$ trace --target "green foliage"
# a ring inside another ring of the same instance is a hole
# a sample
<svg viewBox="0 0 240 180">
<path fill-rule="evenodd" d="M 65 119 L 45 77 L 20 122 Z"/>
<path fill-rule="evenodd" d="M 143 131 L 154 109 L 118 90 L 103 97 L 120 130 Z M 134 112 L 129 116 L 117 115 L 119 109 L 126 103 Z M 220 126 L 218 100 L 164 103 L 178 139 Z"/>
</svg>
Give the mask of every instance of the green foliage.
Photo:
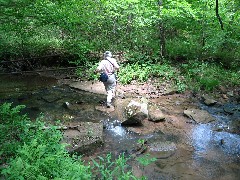
<svg viewBox="0 0 240 180">
<path fill-rule="evenodd" d="M 140 165 L 140 166 L 143 172 L 144 168 L 145 167 L 154 162 L 158 159 L 154 157 L 152 157 L 151 159 L 150 154 L 145 154 L 141 156 L 136 158 L 136 159 Z M 142 179 L 146 179 L 143 175 L 142 178 Z"/>
<path fill-rule="evenodd" d="M 167 63 L 164 63 L 160 65 L 158 64 L 141 64 L 135 63 L 137 64 L 128 64 L 122 67 L 121 66 L 121 71 L 119 73 L 119 81 L 123 84 L 128 84 L 132 82 L 133 81 L 141 82 L 145 82 L 152 78 L 159 78 L 161 82 L 165 80 L 170 81 L 174 83 L 172 84 L 176 86 L 178 91 L 181 92 L 185 91 L 187 88 L 186 82 L 185 81 L 177 70 L 177 69 Z"/>
<path fill-rule="evenodd" d="M 141 65 L 137 63 L 133 64 L 127 64 L 126 66 L 122 67 L 121 66 L 121 71 L 119 73 L 119 79 L 122 84 L 129 84 L 131 81 L 136 80 L 140 82 L 144 82 L 144 81 L 148 80 L 149 76 L 149 66 L 147 66 L 144 64 Z"/>
<path fill-rule="evenodd" d="M 239 23 L 240 13 L 238 0 L 224 0 L 220 2 L 221 9 L 220 10 L 221 17 L 224 24 L 224 30 L 220 29 L 214 7 L 216 2 L 212 1 L 199 1 L 177 0 L 160 1 L 150 0 L 146 1 L 132 0 L 125 1 L 125 0 L 98 1 L 86 0 L 56 1 L 44 0 L 32 1 L 26 0 L 12 1 L 2 0 L 1 5 L 2 11 L 0 33 L 0 57 L 5 60 L 52 54 L 61 54 L 65 60 L 67 55 L 71 56 L 70 61 L 80 65 L 84 64 L 89 61 L 94 61 L 88 57 L 89 52 L 98 52 L 107 49 L 114 49 L 114 51 L 120 51 L 131 52 L 130 63 L 144 63 L 154 56 L 159 53 L 161 47 L 165 48 L 167 58 L 172 58 L 183 57 L 187 59 L 192 59 L 197 57 L 207 59 L 215 59 L 220 62 L 225 63 L 229 62 L 228 68 L 237 68 L 239 65 L 239 35 L 240 28 Z M 154 57 L 154 63 L 160 61 Z M 164 41 L 160 40 L 160 36 L 163 36 Z M 159 29 L 164 29 L 161 33 Z"/>
<path fill-rule="evenodd" d="M 93 171 L 95 171 L 96 177 L 96 179 L 103 179 L 101 180 L 110 179 L 127 180 L 134 179 L 138 179 L 134 176 L 133 176 L 132 172 L 128 170 L 128 167 L 127 162 L 129 159 L 124 156 L 124 153 L 120 155 L 119 155 L 117 159 L 113 160 L 112 156 L 110 153 L 106 155 L 106 158 L 99 156 L 99 160 L 96 160 L 92 159 L 94 165 L 93 167 Z"/>
<path fill-rule="evenodd" d="M 92 63 L 88 62 L 90 63 L 86 63 L 84 67 L 80 67 L 76 69 L 76 75 L 80 78 L 86 80 L 98 80 L 99 76 L 100 75 L 94 72 L 96 69 L 98 65 L 98 63 Z"/>
<path fill-rule="evenodd" d="M 194 71 L 199 71 L 191 65 L 186 65 L 190 68 L 185 69 L 187 78 L 193 77 L 193 80 L 184 78 L 171 66 L 159 65 L 163 58 L 172 59 L 178 64 L 185 63 L 189 60 L 197 59 L 201 61 L 215 62 L 229 69 L 235 69 L 236 72 L 230 73 L 223 73 L 223 76 L 231 79 L 231 83 L 238 84 L 238 80 L 234 80 L 234 73 L 238 74 L 240 63 L 239 33 L 240 29 L 239 22 L 240 17 L 239 2 L 236 0 L 223 0 L 219 2 L 221 7 L 219 12 L 225 28 L 222 30 L 219 25 L 215 10 L 215 1 L 200 1 L 178 0 L 157 1 L 153 0 L 144 1 L 136 0 L 114 0 L 106 1 L 104 0 L 96 2 L 91 0 L 52 1 L 48 0 L 31 1 L 27 0 L 11 1 L 3 0 L 1 3 L 2 11 L 0 31 L 0 56 L 2 60 L 9 60 L 21 58 L 32 57 L 54 54 L 61 54 L 62 58 L 78 66 L 85 66 L 76 71 L 78 76 L 96 80 L 99 76 L 92 72 L 98 59 L 89 56 L 89 52 L 102 52 L 107 49 L 111 49 L 116 52 L 123 51 L 129 64 L 122 65 L 122 70 L 119 74 L 119 81 L 124 84 L 128 84 L 135 80 L 143 82 L 154 76 L 164 79 L 173 80 L 175 84 L 180 92 L 184 91 L 188 86 L 198 89 L 204 88 L 211 90 L 220 85 L 222 81 L 220 76 L 207 78 L 202 77 L 212 72 L 207 72 L 202 76 L 198 73 L 196 77 Z M 166 51 L 165 57 L 159 56 L 161 47 Z M 188 84 L 187 82 L 195 82 L 197 85 Z M 161 68 L 170 67 L 167 71 Z M 223 71 L 217 68 L 216 71 Z"/>
<path fill-rule="evenodd" d="M 194 90 L 198 90 L 202 89 L 204 90 L 211 91 L 215 89 L 221 85 L 227 86 L 236 85 L 240 85 L 240 79 L 239 81 L 240 72 L 238 71 L 228 71 L 218 64 L 203 62 L 198 62 L 194 61 L 187 64 L 182 64 L 182 71 L 185 78 L 188 83 L 190 88 Z"/>
<path fill-rule="evenodd" d="M 168 41 L 167 45 L 168 53 L 168 57 L 176 61 L 181 61 L 179 62 L 189 59 L 196 59 L 199 55 L 200 57 L 201 48 L 197 42 L 198 40 L 193 37 L 191 38 L 187 37 L 177 37 Z"/>
<path fill-rule="evenodd" d="M 153 162 L 154 162 L 158 159 L 154 158 L 150 158 L 150 154 L 146 154 L 142 156 L 141 156 L 136 159 L 141 165 L 146 166 L 152 163 Z"/>
<path fill-rule="evenodd" d="M 16 157 L 10 161 L 9 166 L 1 172 L 9 179 L 59 179 L 57 178 L 66 179 L 73 179 L 77 178 L 86 180 L 91 178 L 91 173 L 89 167 L 84 165 L 81 159 L 75 159 L 71 157 L 67 152 L 64 145 L 59 143 L 62 138 L 62 135 L 60 131 L 53 127 L 47 129 L 43 129 L 43 123 L 39 122 L 36 122 L 33 128 L 28 130 L 28 135 L 32 138 L 27 141 L 17 150 Z"/>
<path fill-rule="evenodd" d="M 20 114 L 21 110 L 26 106 L 22 105 L 21 105 L 14 107 L 13 108 L 11 103 L 5 103 L 0 106 L 0 146 L 1 152 L 0 150 L 1 158 L 2 156 L 1 161 L 5 161 L 10 157 L 14 157 L 15 154 L 18 147 L 19 146 L 23 144 L 26 135 L 26 128 L 29 124 L 30 120 L 26 115 L 22 115 Z"/>
<path fill-rule="evenodd" d="M 138 139 L 137 143 L 140 145 L 144 145 L 145 144 L 145 140 L 143 139 Z"/>
</svg>

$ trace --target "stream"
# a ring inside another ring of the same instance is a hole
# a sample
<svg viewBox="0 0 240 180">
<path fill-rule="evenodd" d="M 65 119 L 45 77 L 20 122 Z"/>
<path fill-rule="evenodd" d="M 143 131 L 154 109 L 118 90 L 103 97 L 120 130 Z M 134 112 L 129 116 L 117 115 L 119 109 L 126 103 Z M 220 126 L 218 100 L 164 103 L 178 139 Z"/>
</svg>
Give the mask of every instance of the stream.
<svg viewBox="0 0 240 180">
<path fill-rule="evenodd" d="M 152 157 L 157 158 L 157 160 L 145 167 L 141 167 L 137 161 L 131 161 L 131 166 L 135 175 L 139 177 L 143 175 L 152 180 L 169 179 L 201 179 L 236 180 L 240 179 L 240 142 L 239 127 L 235 123 L 239 124 L 240 114 L 240 104 L 231 103 L 220 106 L 207 106 L 198 101 L 199 108 L 207 111 L 217 120 L 214 122 L 203 124 L 185 123 L 186 117 L 182 117 L 181 113 L 169 114 L 169 117 L 173 117 L 172 120 L 167 119 L 165 123 L 160 124 L 158 129 L 148 133 L 141 133 L 138 131 L 132 131 L 131 128 L 121 126 L 121 124 L 116 113 L 106 113 L 95 109 L 96 105 L 105 100 L 105 96 L 75 89 L 53 78 L 36 75 L 5 75 L 0 77 L 0 103 L 9 102 L 15 106 L 20 104 L 27 105 L 23 111 L 33 120 L 38 117 L 40 113 L 44 114 L 44 120 L 48 123 L 54 123 L 57 119 L 66 124 L 74 120 L 80 122 L 103 122 L 104 126 L 103 133 L 104 145 L 98 148 L 94 153 L 88 155 L 83 159 L 93 158 L 99 156 L 103 156 L 111 152 L 116 157 L 122 153 L 130 155 L 140 139 L 144 139 L 148 143 L 151 151 L 147 152 Z M 80 109 L 69 109 L 64 106 L 69 102 L 77 104 Z M 234 113 L 227 114 L 225 110 L 230 108 L 237 109 Z M 179 120 L 179 124 L 174 124 L 173 119 Z M 162 142 L 156 146 L 155 142 Z M 229 131 L 230 128 L 236 131 Z"/>
</svg>

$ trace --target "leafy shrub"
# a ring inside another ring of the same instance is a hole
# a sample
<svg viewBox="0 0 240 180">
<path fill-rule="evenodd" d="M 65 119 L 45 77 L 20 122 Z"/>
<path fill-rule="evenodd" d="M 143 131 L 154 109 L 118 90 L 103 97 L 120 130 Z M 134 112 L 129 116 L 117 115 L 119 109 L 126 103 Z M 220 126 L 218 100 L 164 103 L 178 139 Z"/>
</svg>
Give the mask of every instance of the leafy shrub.
<svg viewBox="0 0 240 180">
<path fill-rule="evenodd" d="M 168 57 L 170 57 L 172 59 L 177 60 L 178 58 L 182 58 L 183 60 L 188 59 L 193 59 L 197 58 L 197 54 L 198 56 L 201 50 L 199 47 L 198 40 L 194 39 L 194 37 L 190 39 L 188 38 L 183 38 L 179 37 L 178 38 L 170 39 L 166 45 L 166 46 L 168 53 Z"/>
<path fill-rule="evenodd" d="M 213 63 L 204 62 L 200 62 L 194 61 L 195 62 L 190 62 L 187 64 L 182 64 L 182 72 L 185 78 L 186 78 L 190 88 L 194 90 L 198 90 L 202 89 L 204 90 L 211 91 L 221 85 L 227 86 L 234 85 L 240 85 L 240 79 L 239 81 L 240 72 L 238 71 L 232 71 L 224 69 L 221 65 Z"/>
<path fill-rule="evenodd" d="M 122 84 L 129 84 L 131 81 L 136 80 L 140 82 L 143 82 L 149 79 L 149 69 L 150 67 L 143 64 L 144 65 L 141 65 L 137 63 L 133 64 L 127 64 L 126 66 L 122 67 L 121 66 L 121 71 L 119 73 L 119 79 Z"/>
<path fill-rule="evenodd" d="M 22 115 L 20 114 L 21 110 L 26 106 L 22 105 L 19 105 L 13 108 L 11 103 L 5 103 L 0 106 L 0 149 L 1 160 L 5 161 L 7 159 L 5 158 L 13 157 L 15 154 L 18 147 L 19 146 L 23 144 L 26 135 L 26 126 L 30 124 L 30 119 L 26 116 L 28 115 Z"/>
<path fill-rule="evenodd" d="M 119 157 L 115 160 L 114 161 L 110 152 L 109 154 L 107 154 L 105 158 L 101 157 L 102 156 L 97 157 L 100 159 L 96 160 L 93 160 L 92 158 L 93 164 L 93 171 L 95 171 L 96 177 L 96 179 L 100 179 L 102 180 L 109 179 L 128 180 L 133 179 L 137 179 L 132 173 L 131 171 L 128 171 L 129 165 L 128 167 L 127 162 L 129 159 L 124 156 L 124 153 L 118 156 Z"/>
<path fill-rule="evenodd" d="M 23 146 L 19 146 L 18 150 L 16 152 L 16 157 L 11 160 L 8 167 L 1 172 L 8 179 L 71 179 L 90 179 L 91 177 L 90 166 L 85 166 L 79 156 L 78 158 L 70 157 L 65 148 L 65 145 L 60 143 L 62 136 L 61 132 L 53 126 L 45 130 L 42 122 L 38 121 L 28 129 L 28 138 L 25 139 Z"/>
</svg>

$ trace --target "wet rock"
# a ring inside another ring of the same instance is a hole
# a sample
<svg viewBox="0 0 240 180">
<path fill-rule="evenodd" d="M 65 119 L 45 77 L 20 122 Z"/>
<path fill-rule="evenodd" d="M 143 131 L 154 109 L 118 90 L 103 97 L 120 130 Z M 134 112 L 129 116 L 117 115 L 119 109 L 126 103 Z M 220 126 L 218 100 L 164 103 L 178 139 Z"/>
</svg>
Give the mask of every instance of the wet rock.
<svg viewBox="0 0 240 180">
<path fill-rule="evenodd" d="M 226 93 L 227 90 L 226 87 L 220 86 L 219 89 L 221 93 Z"/>
<path fill-rule="evenodd" d="M 227 95 L 226 94 L 222 94 L 222 98 L 224 99 L 228 99 Z"/>
<path fill-rule="evenodd" d="M 226 144 L 225 143 L 224 139 L 221 139 L 220 141 L 220 145 Z"/>
<path fill-rule="evenodd" d="M 70 109 L 71 108 L 71 104 L 68 102 L 64 102 L 62 106 L 67 109 Z"/>
<path fill-rule="evenodd" d="M 149 114 L 148 118 L 150 121 L 157 122 L 163 121 L 165 120 L 165 116 L 162 112 L 161 110 L 154 106 L 149 106 L 148 112 Z"/>
<path fill-rule="evenodd" d="M 45 95 L 41 97 L 45 102 L 52 103 L 57 101 L 63 98 L 60 96 L 58 95 L 60 94 L 55 93 L 57 94 L 53 93 L 53 94 Z"/>
<path fill-rule="evenodd" d="M 234 95 L 233 91 L 228 91 L 227 94 L 228 96 L 233 97 Z"/>
<path fill-rule="evenodd" d="M 188 110 L 184 110 L 184 113 L 185 115 L 193 120 L 198 123 L 208 123 L 214 121 L 215 121 L 215 117 L 214 119 L 208 112 L 204 110 L 194 109 L 186 109 Z"/>
<path fill-rule="evenodd" d="M 218 102 L 211 97 L 207 95 L 203 95 L 202 97 L 204 101 L 205 104 L 209 106 L 211 106 L 217 103 Z"/>
<path fill-rule="evenodd" d="M 77 82 L 73 82 L 69 84 L 69 87 L 76 89 L 85 91 L 99 94 L 106 94 L 106 91 L 105 91 L 103 83 L 98 81 L 79 81 Z"/>
<path fill-rule="evenodd" d="M 177 148 L 175 143 L 168 141 L 156 141 L 156 142 L 149 144 L 149 152 L 154 155 L 157 155 L 157 158 L 160 159 L 166 159 L 172 156 L 175 152 Z"/>
<path fill-rule="evenodd" d="M 231 107 L 227 106 L 226 105 L 223 109 L 225 113 L 230 114 L 234 114 L 235 109 Z"/>
<path fill-rule="evenodd" d="M 67 149 L 70 153 L 83 153 L 87 154 L 91 152 L 92 152 L 103 143 L 103 123 L 102 123 L 82 122 L 73 125 L 73 124 L 67 127 L 68 128 L 63 131 L 63 138 L 64 136 L 62 143 L 66 143 L 68 144 Z"/>
<path fill-rule="evenodd" d="M 240 134 L 240 118 L 235 120 L 234 120 L 230 122 L 229 127 L 227 131 L 232 133 L 239 134 Z"/>
<path fill-rule="evenodd" d="M 146 119 L 148 116 L 148 106 L 146 102 L 145 103 L 143 99 L 139 102 L 135 101 L 136 100 L 131 100 L 129 104 L 125 108 L 125 112 L 126 120 L 122 122 L 122 125 L 140 125 L 142 124 L 142 120 Z"/>
<path fill-rule="evenodd" d="M 33 106 L 28 108 L 32 111 L 39 111 L 40 109 L 40 108 L 36 106 Z"/>
</svg>

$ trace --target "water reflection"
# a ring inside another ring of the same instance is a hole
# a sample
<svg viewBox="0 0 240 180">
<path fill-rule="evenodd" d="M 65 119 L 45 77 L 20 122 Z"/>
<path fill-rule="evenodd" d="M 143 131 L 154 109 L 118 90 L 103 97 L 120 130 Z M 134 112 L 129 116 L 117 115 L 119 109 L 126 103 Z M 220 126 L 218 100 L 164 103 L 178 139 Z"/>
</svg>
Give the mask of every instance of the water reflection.
<svg viewBox="0 0 240 180">
<path fill-rule="evenodd" d="M 130 135 L 130 131 L 129 133 L 126 128 L 122 126 L 121 127 L 121 122 L 118 120 L 112 120 L 108 119 L 104 121 L 103 122 L 105 128 L 105 132 L 106 132 L 110 135 L 114 137 L 122 138 L 126 139 L 127 138 L 132 138 L 128 135 Z"/>
<path fill-rule="evenodd" d="M 192 133 L 193 145 L 196 151 L 196 155 L 210 154 L 214 151 L 213 155 L 216 156 L 221 154 L 224 155 L 237 155 L 239 158 L 240 152 L 240 136 L 236 134 L 232 134 L 227 132 L 222 132 L 212 131 L 212 126 L 209 124 L 201 124 L 195 127 Z"/>
<path fill-rule="evenodd" d="M 122 136 L 126 135 L 126 133 L 125 128 L 124 130 L 121 126 L 117 126 L 115 127 L 114 127 L 110 129 L 114 134 L 122 137 Z"/>
<path fill-rule="evenodd" d="M 212 141 L 212 136 L 213 136 L 210 125 L 204 124 L 202 124 L 194 128 L 192 135 L 193 141 L 193 145 L 196 151 L 202 152 L 206 152 L 210 146 Z"/>
</svg>

